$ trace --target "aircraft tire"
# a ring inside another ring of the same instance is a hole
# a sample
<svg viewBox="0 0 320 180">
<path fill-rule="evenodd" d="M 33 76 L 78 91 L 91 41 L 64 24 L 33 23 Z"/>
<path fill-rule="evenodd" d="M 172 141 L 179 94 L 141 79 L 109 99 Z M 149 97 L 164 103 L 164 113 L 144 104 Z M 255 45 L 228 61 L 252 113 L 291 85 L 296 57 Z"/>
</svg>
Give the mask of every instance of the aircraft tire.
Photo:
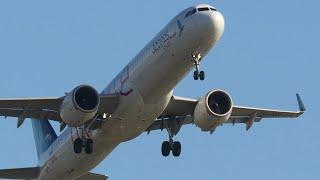
<svg viewBox="0 0 320 180">
<path fill-rule="evenodd" d="M 81 138 L 77 138 L 74 142 L 73 146 L 74 144 L 74 151 L 77 155 L 78 154 L 82 152 L 83 142 Z"/>
<path fill-rule="evenodd" d="M 200 75 L 200 80 L 204 80 L 205 78 L 205 72 L 204 71 L 200 71 L 199 77 Z"/>
<path fill-rule="evenodd" d="M 85 152 L 88 154 L 92 154 L 93 150 L 93 140 L 91 139 L 87 139 L 85 146 Z"/>
<path fill-rule="evenodd" d="M 170 143 L 168 141 L 164 141 L 162 144 L 162 149 L 161 147 L 162 152 L 162 155 L 165 157 L 169 156 L 171 148 L 170 147 Z"/>
<path fill-rule="evenodd" d="M 181 152 L 181 143 L 178 141 L 177 141 L 173 143 L 172 148 L 172 152 L 173 156 L 178 157 L 180 156 Z"/>
<path fill-rule="evenodd" d="M 193 74 L 194 80 L 198 80 L 199 78 L 199 76 L 198 71 L 194 71 L 194 76 Z"/>
</svg>

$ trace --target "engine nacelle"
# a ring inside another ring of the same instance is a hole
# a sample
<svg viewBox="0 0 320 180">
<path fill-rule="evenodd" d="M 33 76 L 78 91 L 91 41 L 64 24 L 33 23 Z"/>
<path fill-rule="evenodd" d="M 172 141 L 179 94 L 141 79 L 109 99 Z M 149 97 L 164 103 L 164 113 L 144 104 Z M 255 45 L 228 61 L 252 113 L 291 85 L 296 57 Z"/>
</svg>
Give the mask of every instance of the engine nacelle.
<svg viewBox="0 0 320 180">
<path fill-rule="evenodd" d="M 215 130 L 215 128 L 225 121 L 227 121 L 231 115 L 233 104 L 231 97 L 224 91 L 220 90 L 213 90 L 208 93 L 205 97 L 201 98 L 197 105 L 196 104 L 195 110 L 193 115 L 194 119 L 194 123 L 203 131 L 208 131 Z"/>
<path fill-rule="evenodd" d="M 96 90 L 90 86 L 85 85 L 81 85 L 72 90 L 71 92 L 66 95 L 61 105 L 60 110 L 60 116 L 64 123 L 66 123 L 68 126 L 75 127 L 79 126 L 92 119 L 93 119 L 97 112 L 100 104 L 100 99 L 98 94 Z"/>
</svg>

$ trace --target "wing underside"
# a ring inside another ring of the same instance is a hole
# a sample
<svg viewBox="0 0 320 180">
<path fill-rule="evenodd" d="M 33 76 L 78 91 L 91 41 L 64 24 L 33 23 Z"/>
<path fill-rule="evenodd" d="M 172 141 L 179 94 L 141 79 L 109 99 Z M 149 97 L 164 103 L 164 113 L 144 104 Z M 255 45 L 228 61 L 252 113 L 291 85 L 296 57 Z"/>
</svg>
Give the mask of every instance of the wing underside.
<svg viewBox="0 0 320 180">
<path fill-rule="evenodd" d="M 6 169 L 0 170 L 0 178 L 9 179 L 33 179 L 38 178 L 38 176 L 40 172 L 40 168 L 38 167 L 31 167 L 29 168 L 22 168 L 10 169 Z"/>
<path fill-rule="evenodd" d="M 24 119 L 29 118 L 43 120 L 51 120 L 59 122 L 62 122 L 62 120 L 59 113 L 61 104 L 65 97 L 50 97 L 48 98 L 26 98 L 4 99 L 0 99 L 0 116 L 9 117 L 17 117 L 18 121 L 17 126 L 19 127 L 23 123 Z M 100 96 L 100 105 L 98 113 L 112 113 L 118 106 L 119 100 L 119 96 L 116 94 L 109 95 L 104 95 Z"/>
<path fill-rule="evenodd" d="M 249 130 L 254 122 L 260 122 L 264 118 L 294 118 L 299 116 L 303 114 L 306 109 L 303 104 L 299 95 L 297 93 L 297 99 L 299 107 L 299 111 L 291 111 L 277 110 L 261 108 L 250 107 L 238 106 L 232 106 L 232 112 L 230 117 L 227 121 L 223 122 L 227 124 L 230 123 L 234 124 L 239 123 L 246 124 L 246 129 Z M 162 114 L 147 130 L 148 132 L 154 130 L 161 129 L 159 130 L 165 129 L 168 125 L 174 121 L 179 125 L 192 124 L 193 122 L 193 113 L 198 101 L 197 99 L 193 99 L 174 96 L 172 96 L 168 106 Z"/>
<path fill-rule="evenodd" d="M 98 174 L 92 173 L 88 173 L 80 177 L 76 178 L 76 180 L 107 180 L 108 178 L 108 176 Z"/>
</svg>

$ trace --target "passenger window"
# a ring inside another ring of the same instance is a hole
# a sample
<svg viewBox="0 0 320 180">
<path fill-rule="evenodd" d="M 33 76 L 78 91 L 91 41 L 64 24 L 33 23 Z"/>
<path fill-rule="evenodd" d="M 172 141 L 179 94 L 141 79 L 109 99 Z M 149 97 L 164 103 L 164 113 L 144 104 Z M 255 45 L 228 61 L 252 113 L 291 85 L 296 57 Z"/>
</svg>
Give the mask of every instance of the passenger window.
<svg viewBox="0 0 320 180">
<path fill-rule="evenodd" d="M 209 11 L 209 8 L 207 7 L 203 7 L 205 8 L 198 8 L 198 11 Z"/>
</svg>

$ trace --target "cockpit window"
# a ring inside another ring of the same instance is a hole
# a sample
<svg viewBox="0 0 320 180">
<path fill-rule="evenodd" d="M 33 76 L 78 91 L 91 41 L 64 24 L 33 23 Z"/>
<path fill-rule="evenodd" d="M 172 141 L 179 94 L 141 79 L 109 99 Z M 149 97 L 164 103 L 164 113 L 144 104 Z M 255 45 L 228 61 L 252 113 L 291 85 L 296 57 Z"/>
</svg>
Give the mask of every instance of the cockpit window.
<svg viewBox="0 0 320 180">
<path fill-rule="evenodd" d="M 210 10 L 215 11 L 217 11 L 217 9 L 210 7 Z"/>
<path fill-rule="evenodd" d="M 209 8 L 208 7 L 204 7 L 202 8 L 198 8 L 199 13 L 201 11 L 209 11 Z"/>
<path fill-rule="evenodd" d="M 195 9 L 197 8 L 195 8 L 189 11 L 185 16 L 186 19 L 187 17 L 192 15 L 196 13 L 196 12 L 205 11 L 217 11 L 217 9 L 210 7 L 211 8 L 207 7 L 204 7 L 200 8 Z"/>
<path fill-rule="evenodd" d="M 192 10 L 188 12 L 185 16 L 186 17 L 190 16 L 196 13 L 198 11 L 196 9 L 192 9 Z"/>
</svg>

